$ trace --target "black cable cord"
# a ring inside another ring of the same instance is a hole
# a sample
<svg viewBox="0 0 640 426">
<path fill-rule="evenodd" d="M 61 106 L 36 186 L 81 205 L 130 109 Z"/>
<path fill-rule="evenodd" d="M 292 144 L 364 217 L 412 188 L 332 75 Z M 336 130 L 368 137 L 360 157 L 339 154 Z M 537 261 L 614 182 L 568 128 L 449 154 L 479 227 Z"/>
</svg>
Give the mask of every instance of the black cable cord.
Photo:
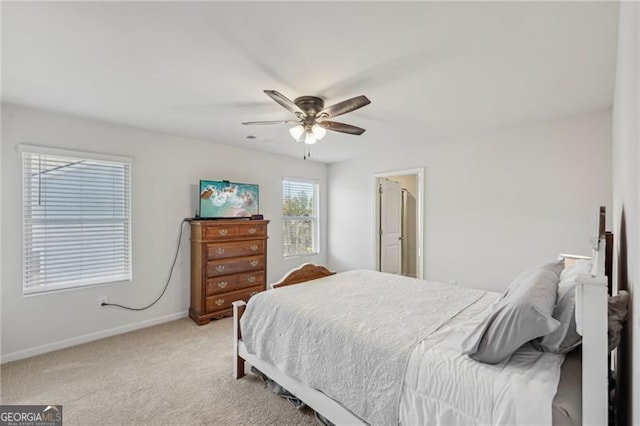
<svg viewBox="0 0 640 426">
<path fill-rule="evenodd" d="M 101 303 L 101 306 L 112 306 L 134 311 L 140 311 L 145 310 L 149 308 L 159 301 L 166 291 L 171 280 L 175 264 L 176 264 L 180 248 L 183 231 L 183 224 L 189 221 L 189 218 L 184 218 L 180 224 L 180 230 L 178 238 L 176 250 L 172 265 L 171 265 L 168 278 L 162 291 L 160 295 L 152 302 L 149 305 L 139 308 L 130 307 L 115 303 L 107 303 L 105 302 Z"/>
</svg>

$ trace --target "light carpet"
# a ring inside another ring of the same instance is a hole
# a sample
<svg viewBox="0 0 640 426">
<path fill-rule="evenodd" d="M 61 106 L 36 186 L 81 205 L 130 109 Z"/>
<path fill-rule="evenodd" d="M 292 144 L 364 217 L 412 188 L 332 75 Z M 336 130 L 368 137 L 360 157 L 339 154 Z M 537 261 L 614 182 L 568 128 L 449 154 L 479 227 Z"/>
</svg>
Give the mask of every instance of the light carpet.
<svg viewBox="0 0 640 426">
<path fill-rule="evenodd" d="M 177 425 L 220 425 L 317 424 L 310 409 L 297 410 L 290 403 L 270 392 L 259 378 L 250 374 L 239 380 L 232 379 L 232 318 L 227 318 L 200 327 L 187 318 L 2 365 L 0 375 L 1 403 L 7 405 L 36 404 L 62 404 L 64 425 L 135 425 L 154 424 Z"/>
</svg>

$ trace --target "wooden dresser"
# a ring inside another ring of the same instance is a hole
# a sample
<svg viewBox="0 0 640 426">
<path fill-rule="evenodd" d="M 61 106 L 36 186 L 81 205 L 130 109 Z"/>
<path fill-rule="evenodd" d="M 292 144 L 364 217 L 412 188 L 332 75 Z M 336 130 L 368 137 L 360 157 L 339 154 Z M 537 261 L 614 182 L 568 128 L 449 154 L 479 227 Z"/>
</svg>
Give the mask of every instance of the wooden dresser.
<svg viewBox="0 0 640 426">
<path fill-rule="evenodd" d="M 250 297 L 259 292 L 265 290 L 266 280 L 267 230 L 268 220 L 250 220 L 239 219 L 235 220 L 191 220 L 191 304 L 188 315 L 199 325 L 207 324 L 211 319 L 217 319 L 232 315 L 232 302 L 238 300 L 248 301 Z"/>
</svg>

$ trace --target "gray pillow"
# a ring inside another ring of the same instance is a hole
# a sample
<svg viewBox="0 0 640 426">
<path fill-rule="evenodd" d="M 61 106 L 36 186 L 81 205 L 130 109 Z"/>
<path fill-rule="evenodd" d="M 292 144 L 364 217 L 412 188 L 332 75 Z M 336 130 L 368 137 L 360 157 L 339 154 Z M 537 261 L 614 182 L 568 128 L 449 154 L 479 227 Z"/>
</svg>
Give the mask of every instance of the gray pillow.
<svg viewBox="0 0 640 426">
<path fill-rule="evenodd" d="M 462 344 L 463 353 L 478 361 L 491 364 L 500 362 L 508 358 L 522 345 L 532 340 L 550 333 L 557 329 L 560 323 L 552 317 L 553 311 L 556 301 L 559 276 L 564 266 L 562 260 L 524 271 L 514 279 L 502 297 L 497 303 L 492 313 L 475 328 L 465 339 Z"/>
<path fill-rule="evenodd" d="M 578 260 L 575 264 L 568 267 L 563 270 L 560 276 L 560 281 L 558 285 L 558 297 L 556 305 L 553 312 L 553 318 L 559 321 L 560 325 L 556 330 L 542 338 L 536 345 L 540 349 L 547 352 L 560 353 L 568 353 L 576 347 L 581 344 L 581 336 L 577 333 L 575 319 L 575 289 L 579 275 L 589 275 L 593 264 L 591 260 Z"/>
</svg>

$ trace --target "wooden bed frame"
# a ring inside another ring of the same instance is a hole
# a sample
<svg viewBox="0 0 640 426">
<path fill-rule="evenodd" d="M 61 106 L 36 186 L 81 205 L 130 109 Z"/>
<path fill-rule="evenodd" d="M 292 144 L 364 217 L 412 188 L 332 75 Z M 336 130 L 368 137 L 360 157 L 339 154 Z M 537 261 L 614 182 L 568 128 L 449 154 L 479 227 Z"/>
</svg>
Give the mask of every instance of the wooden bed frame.
<svg viewBox="0 0 640 426">
<path fill-rule="evenodd" d="M 277 288 L 300 283 L 336 274 L 330 271 L 323 266 L 306 263 L 288 272 L 280 281 L 279 281 L 271 285 L 271 288 Z"/>
<path fill-rule="evenodd" d="M 609 370 L 608 361 L 608 298 L 610 285 L 605 271 L 611 276 L 610 269 L 605 268 L 610 265 L 611 233 L 606 233 L 604 224 L 605 214 L 604 207 L 600 207 L 600 211 L 597 237 L 592 239 L 594 265 L 591 275 L 579 276 L 576 291 L 576 323 L 578 332 L 582 335 L 582 414 L 583 424 L 607 425 L 609 396 L 608 377 Z M 287 375 L 271 364 L 260 359 L 255 355 L 247 352 L 243 342 L 240 327 L 240 319 L 246 307 L 246 302 L 236 300 L 233 304 L 234 323 L 233 350 L 234 359 L 233 376 L 237 380 L 245 375 L 245 361 L 259 370 L 303 401 L 314 410 L 336 425 L 345 424 L 365 424 L 364 421 L 336 401 L 328 397 L 323 393 L 307 386 L 295 378 Z M 279 287 L 304 282 L 334 274 L 323 266 L 304 264 L 292 271 L 272 287 Z M 568 262 L 582 256 L 560 255 Z"/>
</svg>

